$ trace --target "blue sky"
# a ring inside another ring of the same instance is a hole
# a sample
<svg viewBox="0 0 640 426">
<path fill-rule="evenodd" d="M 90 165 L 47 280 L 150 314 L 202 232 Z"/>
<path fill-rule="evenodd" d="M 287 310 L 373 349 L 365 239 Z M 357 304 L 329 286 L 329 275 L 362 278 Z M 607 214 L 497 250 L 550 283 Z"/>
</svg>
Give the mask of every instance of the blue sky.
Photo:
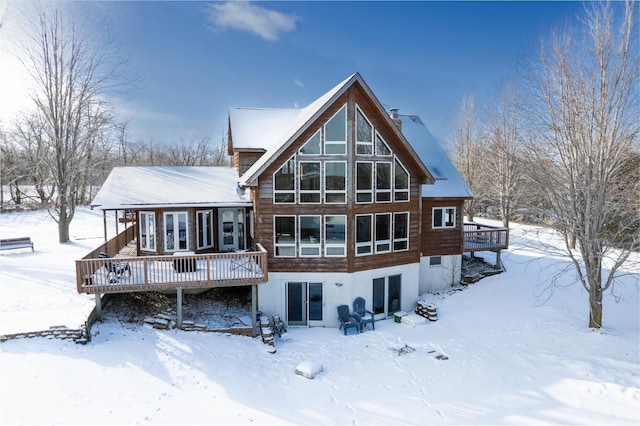
<svg viewBox="0 0 640 426">
<path fill-rule="evenodd" d="M 517 56 L 539 44 L 540 37 L 547 36 L 552 28 L 573 22 L 584 6 L 578 2 L 441 2 L 419 1 L 397 2 L 368 1 L 278 2 L 93 2 L 85 5 L 106 16 L 114 37 L 129 57 L 129 65 L 140 76 L 140 83 L 119 102 L 121 115 L 128 120 L 132 136 L 156 142 L 197 139 L 207 135 L 214 141 L 220 140 L 226 127 L 228 107 L 244 106 L 293 108 L 305 106 L 354 72 L 359 72 L 386 108 L 399 108 L 401 114 L 418 114 L 439 139 L 447 136 L 458 112 L 462 96 L 475 95 L 477 105 L 492 94 L 513 69 Z"/>
</svg>

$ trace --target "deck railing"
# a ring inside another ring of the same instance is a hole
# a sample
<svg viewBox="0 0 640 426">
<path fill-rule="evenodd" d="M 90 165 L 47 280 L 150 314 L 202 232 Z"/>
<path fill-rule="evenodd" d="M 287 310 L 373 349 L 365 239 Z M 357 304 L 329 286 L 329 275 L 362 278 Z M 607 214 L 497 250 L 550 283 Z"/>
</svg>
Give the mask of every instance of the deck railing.
<svg viewBox="0 0 640 426">
<path fill-rule="evenodd" d="M 128 227 L 110 240 L 104 243 L 85 256 L 83 259 L 92 259 L 98 257 L 99 253 L 104 252 L 112 256 L 113 256 L 120 252 L 130 242 L 136 238 L 137 232 L 137 225 Z"/>
<path fill-rule="evenodd" d="M 498 227 L 475 223 L 464 223 L 464 252 L 487 251 L 493 251 L 505 249 L 508 249 L 509 232 L 508 228 Z"/>
<path fill-rule="evenodd" d="M 268 281 L 267 251 L 258 243 L 256 251 L 203 254 L 179 254 L 171 255 L 105 258 L 86 258 L 76 261 L 77 289 L 78 293 L 111 293 L 159 290 L 238 286 L 264 283 Z"/>
</svg>

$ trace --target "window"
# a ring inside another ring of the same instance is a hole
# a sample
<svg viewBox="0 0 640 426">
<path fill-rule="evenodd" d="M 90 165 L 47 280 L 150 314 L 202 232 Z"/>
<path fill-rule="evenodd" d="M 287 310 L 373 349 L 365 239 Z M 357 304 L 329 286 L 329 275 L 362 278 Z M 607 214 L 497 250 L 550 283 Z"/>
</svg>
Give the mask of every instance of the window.
<svg viewBox="0 0 640 426">
<path fill-rule="evenodd" d="M 376 202 L 391 202 L 391 162 L 376 162 Z"/>
<path fill-rule="evenodd" d="M 373 201 L 372 195 L 373 187 L 373 162 L 356 162 L 356 202 L 361 203 L 369 203 Z"/>
<path fill-rule="evenodd" d="M 200 249 L 210 248 L 213 247 L 213 214 L 212 210 L 201 210 L 196 212 L 197 240 L 197 248 Z"/>
<path fill-rule="evenodd" d="M 325 172 L 325 202 L 330 204 L 339 203 L 346 203 L 346 162 L 324 162 Z"/>
<path fill-rule="evenodd" d="M 346 154 L 346 104 L 324 125 L 325 135 L 325 154 L 331 155 L 332 154 Z"/>
<path fill-rule="evenodd" d="M 156 231 L 155 214 L 154 212 L 139 212 L 140 220 L 139 228 L 140 244 L 140 249 L 147 251 L 156 251 L 156 247 L 155 234 Z"/>
<path fill-rule="evenodd" d="M 327 215 L 325 218 L 325 256 L 330 257 L 344 257 L 346 254 L 346 215 L 339 215 L 331 216 Z"/>
<path fill-rule="evenodd" d="M 185 251 L 189 249 L 188 238 L 188 231 L 187 212 L 164 212 L 164 245 L 165 251 Z"/>
<path fill-rule="evenodd" d="M 429 263 L 430 267 L 442 266 L 442 257 L 440 256 L 431 256 L 429 259 Z"/>
<path fill-rule="evenodd" d="M 300 148 L 299 153 L 302 155 L 317 155 L 321 154 L 321 133 L 319 129 L 312 137 L 308 139 L 306 143 Z"/>
<path fill-rule="evenodd" d="M 300 203 L 320 203 L 320 162 L 299 162 L 300 198 Z"/>
<path fill-rule="evenodd" d="M 394 175 L 394 201 L 409 201 L 409 174 L 401 163 L 397 159 L 395 160 Z"/>
<path fill-rule="evenodd" d="M 299 223 L 300 221 L 300 230 L 299 234 L 300 244 L 299 248 L 301 257 L 320 256 L 320 237 L 321 229 L 320 216 L 300 216 Z"/>
<path fill-rule="evenodd" d="M 392 154 L 391 150 L 390 149 L 382 137 L 376 132 L 376 155 L 381 156 L 391 156 Z"/>
<path fill-rule="evenodd" d="M 408 239 L 409 213 L 394 213 L 393 236 L 393 251 L 401 251 L 408 250 Z"/>
<path fill-rule="evenodd" d="M 358 107 L 356 110 L 356 150 L 357 154 L 369 155 L 373 155 L 373 136 L 374 132 L 371 124 Z"/>
<path fill-rule="evenodd" d="M 291 157 L 274 175 L 273 181 L 274 191 L 274 203 L 295 203 L 295 158 Z"/>
<path fill-rule="evenodd" d="M 372 215 L 356 215 L 356 255 L 361 255 L 372 254 Z"/>
<path fill-rule="evenodd" d="M 433 216 L 433 228 L 454 228 L 456 225 L 456 207 L 439 207 L 437 208 L 433 208 L 432 212 Z"/>
<path fill-rule="evenodd" d="M 375 214 L 375 253 L 386 253 L 391 251 L 391 214 L 387 213 L 383 214 Z"/>
<path fill-rule="evenodd" d="M 296 221 L 295 216 L 274 216 L 274 249 L 275 257 L 295 257 L 296 253 Z"/>
</svg>

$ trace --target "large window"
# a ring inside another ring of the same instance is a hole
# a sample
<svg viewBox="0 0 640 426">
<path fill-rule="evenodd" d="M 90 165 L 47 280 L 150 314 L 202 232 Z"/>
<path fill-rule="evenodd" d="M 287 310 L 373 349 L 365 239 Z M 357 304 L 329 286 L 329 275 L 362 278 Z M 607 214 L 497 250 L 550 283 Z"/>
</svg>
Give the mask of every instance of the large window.
<svg viewBox="0 0 640 426">
<path fill-rule="evenodd" d="M 394 213 L 393 236 L 393 251 L 401 251 L 408 250 L 408 239 L 409 217 L 409 213 Z"/>
<path fill-rule="evenodd" d="M 300 162 L 299 165 L 300 201 L 302 203 L 320 203 L 320 162 Z"/>
<path fill-rule="evenodd" d="M 344 257 L 346 254 L 346 215 L 337 215 L 333 216 L 327 215 L 325 218 L 325 256 L 330 257 Z"/>
<path fill-rule="evenodd" d="M 188 229 L 187 212 L 164 212 L 164 247 L 166 252 L 175 251 L 185 251 L 189 249 L 188 238 Z"/>
<path fill-rule="evenodd" d="M 201 210 L 197 212 L 196 216 L 197 234 L 197 248 L 200 249 L 210 248 L 213 247 L 213 210 Z"/>
<path fill-rule="evenodd" d="M 392 152 L 389 147 L 381 136 L 376 132 L 376 155 L 381 156 L 391 156 Z"/>
<path fill-rule="evenodd" d="M 409 201 L 409 174 L 401 163 L 396 159 L 394 166 L 394 201 Z"/>
<path fill-rule="evenodd" d="M 300 244 L 300 256 L 305 257 L 320 256 L 321 236 L 321 216 L 299 216 L 300 230 L 299 234 Z"/>
<path fill-rule="evenodd" d="M 346 162 L 324 162 L 325 170 L 325 203 L 333 204 L 334 203 L 346 203 Z"/>
<path fill-rule="evenodd" d="M 325 135 L 325 154 L 331 155 L 332 154 L 346 154 L 346 142 L 347 138 L 346 125 L 346 104 L 324 125 Z"/>
<path fill-rule="evenodd" d="M 373 142 L 374 132 L 373 127 L 369 121 L 364 115 L 358 107 L 356 110 L 356 154 L 370 155 L 373 154 Z"/>
<path fill-rule="evenodd" d="M 296 220 L 295 216 L 274 216 L 274 252 L 276 257 L 296 257 Z"/>
<path fill-rule="evenodd" d="M 356 215 L 356 255 L 361 255 L 372 254 L 372 215 Z"/>
<path fill-rule="evenodd" d="M 295 158 L 292 157 L 275 173 L 273 178 L 274 194 L 274 203 L 295 203 Z"/>
<path fill-rule="evenodd" d="M 382 214 L 375 214 L 375 253 L 386 253 L 391 251 L 391 214 L 387 213 Z"/>
<path fill-rule="evenodd" d="M 376 162 L 376 189 L 375 187 L 376 194 L 376 202 L 391 202 L 391 162 Z"/>
<path fill-rule="evenodd" d="M 139 230 L 140 249 L 146 251 L 156 251 L 156 241 L 155 237 L 156 229 L 155 212 L 140 212 L 139 215 L 140 219 Z"/>
<path fill-rule="evenodd" d="M 361 203 L 368 203 L 372 202 L 373 186 L 373 162 L 356 162 L 356 202 Z"/>
<path fill-rule="evenodd" d="M 438 207 L 432 209 L 433 221 L 433 228 L 454 228 L 456 225 L 456 207 Z"/>
</svg>

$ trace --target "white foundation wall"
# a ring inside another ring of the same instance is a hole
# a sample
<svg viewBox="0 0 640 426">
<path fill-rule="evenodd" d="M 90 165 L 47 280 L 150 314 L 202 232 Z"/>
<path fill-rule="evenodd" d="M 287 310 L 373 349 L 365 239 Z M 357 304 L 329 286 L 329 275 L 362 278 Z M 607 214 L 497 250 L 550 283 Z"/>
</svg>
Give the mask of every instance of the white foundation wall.
<svg viewBox="0 0 640 426">
<path fill-rule="evenodd" d="M 460 283 L 461 275 L 462 255 L 444 255 L 439 257 L 442 259 L 442 264 L 437 266 L 430 266 L 430 257 L 426 256 L 421 257 L 420 268 L 420 276 L 419 293 L 437 292 L 445 289 Z"/>
<path fill-rule="evenodd" d="M 291 273 L 269 272 L 269 283 L 258 285 L 258 309 L 269 317 L 275 313 L 279 314 L 286 322 L 286 282 L 322 282 L 324 303 L 323 311 L 324 327 L 339 327 L 337 316 L 337 306 L 345 304 L 353 310 L 353 300 L 357 297 L 363 297 L 366 302 L 366 309 L 372 310 L 373 286 L 373 279 L 387 276 L 402 275 L 401 300 L 400 310 L 407 311 L 414 310 L 419 294 L 419 278 L 420 264 L 412 264 L 351 273 L 327 273 L 301 272 Z"/>
</svg>

